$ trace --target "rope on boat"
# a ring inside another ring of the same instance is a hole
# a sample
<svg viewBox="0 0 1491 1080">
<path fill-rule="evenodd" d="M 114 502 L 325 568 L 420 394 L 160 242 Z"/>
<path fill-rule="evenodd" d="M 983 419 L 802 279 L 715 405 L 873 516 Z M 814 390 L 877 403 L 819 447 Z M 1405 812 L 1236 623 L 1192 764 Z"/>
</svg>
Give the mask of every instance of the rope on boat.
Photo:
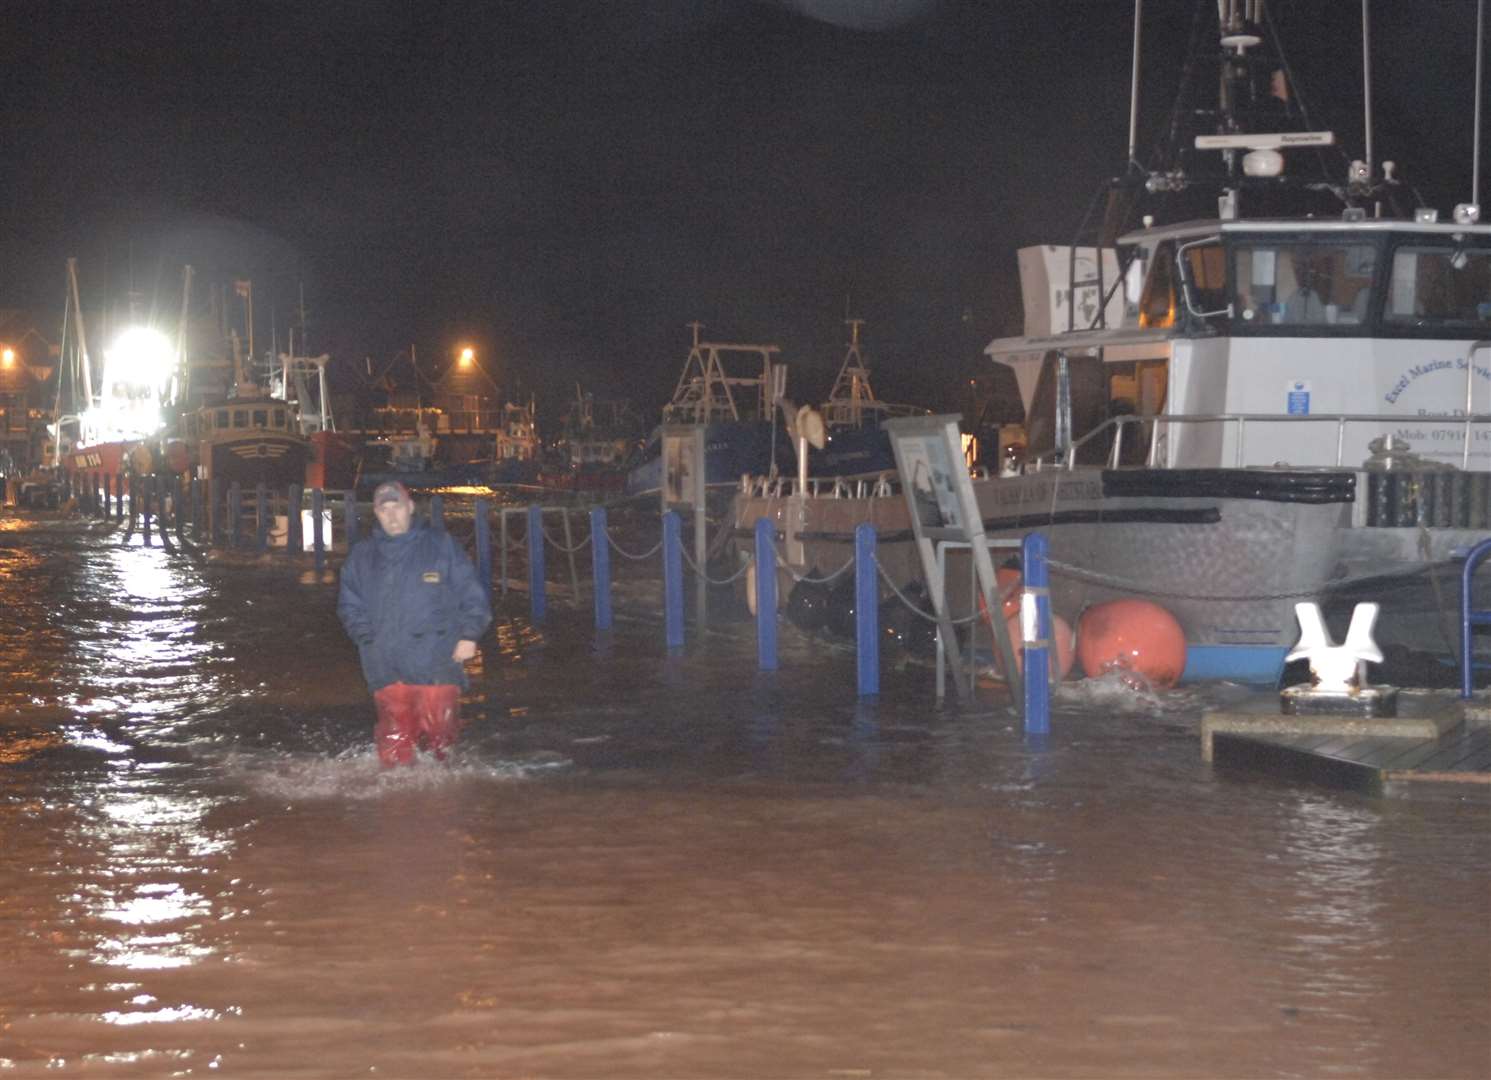
<svg viewBox="0 0 1491 1080">
<path fill-rule="evenodd" d="M 1318 595 L 1319 589 L 1310 589 L 1268 594 L 1222 595 L 1184 593 L 1155 589 L 1135 582 L 1131 580 L 1086 569 L 1048 557 L 1047 564 L 1052 573 L 1090 584 L 1104 585 L 1121 591 L 1167 599 L 1203 602 L 1246 602 L 1313 598 Z"/>
</svg>

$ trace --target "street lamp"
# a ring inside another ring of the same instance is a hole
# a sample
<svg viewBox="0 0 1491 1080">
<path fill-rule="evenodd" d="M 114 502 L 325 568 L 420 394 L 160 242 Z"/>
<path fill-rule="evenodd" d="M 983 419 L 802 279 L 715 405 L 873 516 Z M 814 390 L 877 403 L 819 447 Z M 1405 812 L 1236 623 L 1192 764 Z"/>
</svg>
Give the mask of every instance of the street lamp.
<svg viewBox="0 0 1491 1080">
<path fill-rule="evenodd" d="M 10 347 L 4 347 L 0 352 L 0 365 L 7 369 L 13 367 L 15 360 L 15 350 Z"/>
<path fill-rule="evenodd" d="M 459 356 L 459 363 L 462 368 L 469 368 L 473 366 L 475 362 L 475 358 L 474 349 L 468 346 L 461 349 Z"/>
</svg>

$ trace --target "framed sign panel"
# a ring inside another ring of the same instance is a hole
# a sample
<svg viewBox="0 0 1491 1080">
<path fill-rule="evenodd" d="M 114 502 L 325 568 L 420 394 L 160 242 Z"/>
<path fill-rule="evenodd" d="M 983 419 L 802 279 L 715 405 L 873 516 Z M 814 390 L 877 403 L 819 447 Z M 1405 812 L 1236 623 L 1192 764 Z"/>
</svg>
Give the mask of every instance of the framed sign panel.
<svg viewBox="0 0 1491 1080">
<path fill-rule="evenodd" d="M 664 425 L 662 436 L 662 474 L 660 486 L 663 512 L 705 510 L 705 428 L 701 425 Z"/>
</svg>

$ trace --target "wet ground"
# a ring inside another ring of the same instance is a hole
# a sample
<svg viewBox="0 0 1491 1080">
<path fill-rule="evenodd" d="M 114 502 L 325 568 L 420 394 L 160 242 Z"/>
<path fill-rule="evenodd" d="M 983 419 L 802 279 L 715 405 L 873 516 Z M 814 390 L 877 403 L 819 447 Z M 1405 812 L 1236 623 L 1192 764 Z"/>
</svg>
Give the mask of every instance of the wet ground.
<svg viewBox="0 0 1491 1080">
<path fill-rule="evenodd" d="M 1446 794 L 1375 798 L 1214 771 L 1199 760 L 1197 692 L 1152 697 L 1109 685 L 1063 691 L 1047 743 L 1030 745 L 998 700 L 938 708 L 926 669 L 886 670 L 879 700 L 856 703 L 852 655 L 784 631 L 781 671 L 758 673 L 750 625 L 721 623 L 667 655 L 652 581 L 625 579 L 618 629 L 598 641 L 586 613 L 552 600 L 544 627 L 530 626 L 521 597 L 502 603 L 464 710 L 473 722 L 452 764 L 381 773 L 370 745 L 371 707 L 334 613 L 335 579 L 248 554 L 203 559 L 130 544 L 97 524 L 0 516 L 0 1075 L 570 1077 L 1479 1077 L 1491 1075 L 1491 822 L 1487 801 Z"/>
</svg>

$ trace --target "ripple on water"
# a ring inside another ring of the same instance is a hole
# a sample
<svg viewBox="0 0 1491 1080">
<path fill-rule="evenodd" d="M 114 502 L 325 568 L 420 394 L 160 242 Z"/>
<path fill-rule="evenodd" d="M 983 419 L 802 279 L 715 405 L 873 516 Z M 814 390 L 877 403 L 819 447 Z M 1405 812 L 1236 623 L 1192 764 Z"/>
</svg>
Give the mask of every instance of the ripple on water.
<svg viewBox="0 0 1491 1080">
<path fill-rule="evenodd" d="M 324 800 L 374 800 L 410 792 L 443 790 L 470 783 L 504 783 L 536 779 L 568 768 L 572 762 L 556 755 L 536 755 L 520 760 L 483 760 L 458 748 L 444 763 L 422 754 L 413 766 L 389 769 L 383 767 L 371 745 L 328 755 L 251 750 L 234 751 L 225 757 L 222 764 L 229 777 L 240 780 L 256 793 L 289 802 Z"/>
</svg>

